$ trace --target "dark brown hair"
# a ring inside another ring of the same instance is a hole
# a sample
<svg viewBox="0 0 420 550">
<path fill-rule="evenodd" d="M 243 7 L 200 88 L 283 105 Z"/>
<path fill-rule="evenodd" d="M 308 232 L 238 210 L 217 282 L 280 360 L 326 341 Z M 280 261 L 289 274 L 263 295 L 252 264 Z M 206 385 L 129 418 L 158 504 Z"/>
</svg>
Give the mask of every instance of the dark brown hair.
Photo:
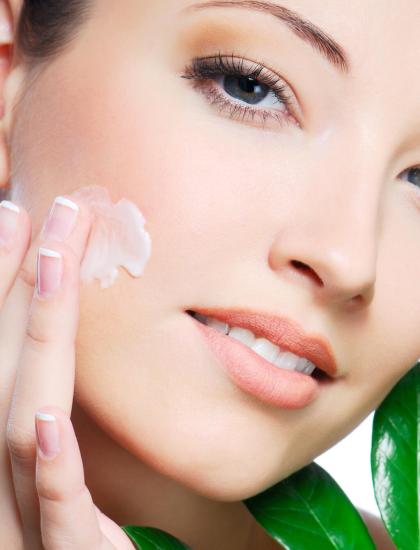
<svg viewBox="0 0 420 550">
<path fill-rule="evenodd" d="M 22 7 L 16 24 L 15 35 L 15 54 L 29 68 L 26 72 L 26 84 L 23 91 L 28 90 L 47 62 L 58 56 L 71 42 L 76 36 L 81 26 L 89 17 L 94 0 L 23 0 Z M 11 200 L 11 185 L 0 188 L 0 201 L 4 199 Z"/>
<path fill-rule="evenodd" d="M 75 37 L 79 28 L 88 17 L 93 3 L 92 0 L 24 0 L 16 29 L 16 47 L 19 54 L 29 63 L 35 63 L 50 60 L 64 50 Z"/>
</svg>

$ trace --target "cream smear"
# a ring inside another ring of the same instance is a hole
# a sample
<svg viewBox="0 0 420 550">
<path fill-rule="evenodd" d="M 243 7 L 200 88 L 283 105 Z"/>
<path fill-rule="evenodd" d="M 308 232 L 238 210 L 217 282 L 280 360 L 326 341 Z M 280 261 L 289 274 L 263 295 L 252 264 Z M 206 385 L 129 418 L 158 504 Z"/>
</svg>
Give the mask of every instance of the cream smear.
<svg viewBox="0 0 420 550">
<path fill-rule="evenodd" d="M 143 272 L 145 265 L 151 254 L 151 238 L 144 228 L 145 218 L 134 203 L 123 197 L 114 204 L 111 200 L 107 189 L 98 185 L 91 185 L 78 189 L 69 195 L 81 199 L 90 205 L 92 216 L 92 223 L 87 245 L 81 265 L 80 278 L 82 282 L 88 283 L 96 278 L 100 280 L 101 288 L 108 288 L 114 283 L 119 274 L 118 267 L 123 267 L 134 277 L 139 277 Z"/>
</svg>

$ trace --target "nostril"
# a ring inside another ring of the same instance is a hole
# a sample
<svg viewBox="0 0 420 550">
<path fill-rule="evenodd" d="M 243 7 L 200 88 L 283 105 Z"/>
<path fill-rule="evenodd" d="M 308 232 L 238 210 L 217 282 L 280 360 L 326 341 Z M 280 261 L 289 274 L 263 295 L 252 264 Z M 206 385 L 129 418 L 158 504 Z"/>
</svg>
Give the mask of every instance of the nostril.
<svg viewBox="0 0 420 550">
<path fill-rule="evenodd" d="M 291 263 L 296 267 L 299 269 L 309 269 L 307 265 L 301 262 L 296 260 L 292 260 Z"/>
<path fill-rule="evenodd" d="M 293 260 L 292 259 L 291 264 L 300 271 L 307 273 L 309 276 L 313 278 L 318 285 L 323 286 L 323 282 L 322 281 L 314 271 L 312 268 L 311 268 L 306 264 L 297 260 Z"/>
</svg>

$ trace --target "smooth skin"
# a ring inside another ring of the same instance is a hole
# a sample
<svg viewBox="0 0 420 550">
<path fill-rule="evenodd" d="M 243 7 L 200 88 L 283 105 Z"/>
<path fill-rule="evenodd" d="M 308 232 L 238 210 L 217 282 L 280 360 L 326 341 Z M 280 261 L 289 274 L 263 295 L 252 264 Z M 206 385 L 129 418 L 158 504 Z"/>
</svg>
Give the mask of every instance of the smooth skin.
<svg viewBox="0 0 420 550">
<path fill-rule="evenodd" d="M 0 186 L 12 185 L 11 198 L 31 216 L 32 229 L 23 229 L 20 252 L 38 233 L 52 200 L 91 182 L 107 187 L 114 201 L 123 196 L 139 204 L 152 240 L 152 256 L 139 280 L 122 271 L 115 285 L 104 292 L 97 283 L 81 287 L 79 321 L 75 345 L 74 398 L 71 419 L 83 459 L 85 478 L 95 505 L 117 524 L 155 525 L 186 541 L 196 550 L 247 550 L 271 546 L 241 502 L 303 467 L 354 429 L 380 402 L 419 357 L 420 291 L 420 191 L 406 171 L 420 165 L 420 76 L 418 72 L 420 6 L 417 0 L 353 2 L 290 0 L 282 2 L 329 33 L 347 51 L 352 73 L 342 75 L 311 47 L 269 15 L 221 6 L 186 14 L 187 0 L 96 0 L 94 13 L 69 47 L 25 89 L 25 68 L 15 62 L 8 66 L 2 49 L 1 81 L 4 115 L 0 145 Z M 195 306 L 255 309 L 287 316 L 330 340 L 337 360 L 339 376 L 310 406 L 298 411 L 273 409 L 242 393 L 230 380 L 199 337 L 185 310 Z M 181 75 L 193 58 L 233 51 L 241 58 L 262 63 L 289 83 L 300 125 L 263 127 L 222 113 Z M 17 510 L 36 511 L 36 502 L 17 490 L 8 471 L 10 456 L 6 441 L 6 425 L 15 386 L 18 350 L 22 349 L 32 285 L 12 291 L 0 314 L 2 413 L 4 435 L 1 516 L 17 549 L 22 531 Z M 35 476 L 35 409 L 24 414 L 15 409 L 15 418 L 24 418 L 27 429 L 12 448 L 32 459 L 26 470 Z M 10 17 L 16 19 L 20 1 L 10 2 Z M 40 394 L 35 407 L 54 406 Z M 39 525 L 34 518 L 22 526 L 24 531 Z M 55 366 L 67 368 L 60 355 Z"/>
<path fill-rule="evenodd" d="M 14 342 L 3 340 L 4 348 L 3 365 L 16 363 L 17 371 L 7 426 L 7 439 L 12 468 L 13 486 L 22 522 L 22 542 L 24 548 L 54 550 L 63 548 L 63 543 L 73 549 L 130 550 L 134 545 L 123 531 L 95 505 L 85 481 L 81 454 L 70 418 L 73 396 L 75 368 L 75 343 L 79 314 L 79 267 L 86 245 L 90 224 L 89 206 L 80 201 L 75 229 L 63 243 L 43 234 L 35 238 L 27 251 L 31 225 L 27 211 L 20 209 L 15 238 L 0 248 L 0 270 L 4 277 L 0 291 L 0 309 L 7 302 L 6 311 L 12 311 L 19 317 L 27 312 L 27 324 L 13 325 L 13 331 L 2 326 L 2 337 L 12 338 Z M 63 268 L 60 287 L 53 295 L 45 296 L 39 294 L 35 257 L 40 247 L 61 253 Z M 33 434 L 35 410 L 56 416 L 59 433 L 59 453 L 53 458 L 45 457 L 37 444 L 35 457 Z M 380 549 L 393 548 L 376 518 L 368 514 L 363 514 Z M 280 548 L 256 530 L 249 542 L 249 548 Z M 18 548 L 16 536 L 8 540 L 9 526 L 5 526 L 1 542 L 11 548 Z M 2 499 L 2 508 L 7 503 Z"/>
</svg>

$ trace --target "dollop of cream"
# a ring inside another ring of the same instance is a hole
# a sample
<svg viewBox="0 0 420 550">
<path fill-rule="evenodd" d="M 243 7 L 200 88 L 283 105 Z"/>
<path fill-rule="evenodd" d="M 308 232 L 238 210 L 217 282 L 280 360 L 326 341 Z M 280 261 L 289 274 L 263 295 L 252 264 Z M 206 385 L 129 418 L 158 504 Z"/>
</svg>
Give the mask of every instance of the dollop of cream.
<svg viewBox="0 0 420 550">
<path fill-rule="evenodd" d="M 78 189 L 69 195 L 81 199 L 90 205 L 92 214 L 92 223 L 87 245 L 81 265 L 80 278 L 82 282 L 88 283 L 96 278 L 100 280 L 101 288 L 108 288 L 114 283 L 119 274 L 118 267 L 123 267 L 134 277 L 139 277 L 143 272 L 146 264 L 151 254 L 151 237 L 144 228 L 145 218 L 137 206 L 126 198 L 122 198 L 114 204 L 111 200 L 107 189 L 98 185 L 90 185 Z"/>
</svg>

